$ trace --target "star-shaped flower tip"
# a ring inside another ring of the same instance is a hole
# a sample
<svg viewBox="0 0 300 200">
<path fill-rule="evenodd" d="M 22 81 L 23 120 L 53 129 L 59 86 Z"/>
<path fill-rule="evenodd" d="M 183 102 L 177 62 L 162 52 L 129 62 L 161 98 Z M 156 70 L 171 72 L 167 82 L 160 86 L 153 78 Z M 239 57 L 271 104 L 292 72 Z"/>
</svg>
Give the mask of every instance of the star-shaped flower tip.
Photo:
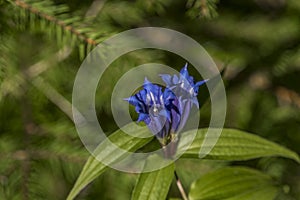
<svg viewBox="0 0 300 200">
<path fill-rule="evenodd" d="M 207 82 L 207 80 L 203 80 L 196 83 L 195 84 L 193 76 L 190 76 L 188 70 L 188 64 L 186 63 L 184 67 L 180 70 L 179 76 L 175 75 L 163 74 L 160 75 L 162 79 L 165 83 L 167 88 L 168 88 L 173 91 L 176 95 L 177 96 L 181 96 L 182 100 L 184 101 L 188 100 L 192 102 L 198 107 L 198 102 L 196 98 L 195 98 L 198 94 L 199 86 L 200 86 Z"/>
</svg>

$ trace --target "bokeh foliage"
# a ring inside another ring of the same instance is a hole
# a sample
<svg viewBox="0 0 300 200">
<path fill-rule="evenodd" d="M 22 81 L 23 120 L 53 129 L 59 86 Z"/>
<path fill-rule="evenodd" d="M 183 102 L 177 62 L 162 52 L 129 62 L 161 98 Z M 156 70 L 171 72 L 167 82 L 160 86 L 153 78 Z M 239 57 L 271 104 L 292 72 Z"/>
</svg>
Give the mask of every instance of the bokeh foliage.
<svg viewBox="0 0 300 200">
<path fill-rule="evenodd" d="M 299 58 L 300 52 L 300 3 L 296 0 L 261 0 L 229 1 L 201 0 L 175 1 L 167 0 L 134 1 L 100 0 L 75 1 L 27 0 L 0 1 L 0 171 L 0 199 L 65 199 L 89 154 L 82 145 L 77 135 L 72 121 L 71 102 L 73 82 L 77 71 L 85 55 L 100 42 L 116 33 L 135 27 L 152 26 L 166 27 L 185 33 L 199 42 L 209 53 L 221 69 L 226 65 L 224 77 L 228 101 L 227 116 L 225 126 L 249 131 L 276 142 L 300 154 L 300 62 Z M 300 199 L 300 168 L 295 162 L 281 158 L 263 158 L 241 162 L 223 162 L 179 160 L 177 168 L 186 188 L 194 181 L 206 173 L 228 165 L 242 165 L 258 169 L 271 176 L 284 186 L 278 199 Z M 96 99 L 97 114 L 106 132 L 110 133 L 116 130 L 110 110 L 110 96 L 115 83 L 121 75 L 135 66 L 150 62 L 159 62 L 180 69 L 186 61 L 173 54 L 157 50 L 143 50 L 131 53 L 120 58 L 113 63 L 100 81 Z M 138 176 L 134 174 L 126 174 L 110 169 L 82 192 L 77 199 L 129 199 Z M 200 127 L 207 127 L 209 120 L 209 102 L 202 107 Z M 174 183 L 167 197 L 180 197 Z"/>
</svg>

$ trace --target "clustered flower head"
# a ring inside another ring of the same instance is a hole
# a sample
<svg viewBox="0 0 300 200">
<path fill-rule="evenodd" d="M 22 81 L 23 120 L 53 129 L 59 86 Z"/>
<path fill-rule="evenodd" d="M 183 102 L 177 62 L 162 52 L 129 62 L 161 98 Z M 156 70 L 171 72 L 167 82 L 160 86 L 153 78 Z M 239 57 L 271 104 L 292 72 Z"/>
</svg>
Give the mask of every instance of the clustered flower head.
<svg viewBox="0 0 300 200">
<path fill-rule="evenodd" d="M 205 83 L 207 80 L 200 81 L 195 83 L 193 77 L 189 75 L 186 64 L 181 70 L 179 75 L 174 75 L 164 74 L 160 75 L 166 86 L 164 89 L 160 86 L 152 83 L 146 79 L 143 85 L 143 89 L 134 95 L 126 99 L 131 104 L 135 106 L 135 110 L 139 115 L 138 122 L 142 121 L 145 122 L 148 127 L 151 131 L 159 140 L 164 147 L 171 142 L 177 142 L 178 138 L 178 134 L 185 124 L 188 118 L 192 106 L 199 108 L 199 104 L 197 98 L 199 86 Z"/>
</svg>

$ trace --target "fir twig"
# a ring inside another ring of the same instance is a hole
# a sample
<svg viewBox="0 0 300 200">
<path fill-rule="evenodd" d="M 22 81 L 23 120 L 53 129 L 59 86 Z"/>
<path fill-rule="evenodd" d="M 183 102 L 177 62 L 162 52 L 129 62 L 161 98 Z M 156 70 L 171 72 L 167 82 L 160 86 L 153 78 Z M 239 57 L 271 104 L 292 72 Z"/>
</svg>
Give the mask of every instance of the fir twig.
<svg viewBox="0 0 300 200">
<path fill-rule="evenodd" d="M 96 46 L 97 44 L 96 40 L 93 39 L 89 37 L 83 32 L 83 33 L 78 30 L 73 26 L 69 24 L 68 24 L 62 20 L 61 20 L 54 16 L 52 16 L 44 12 L 21 0 L 20 0 L 13 1 L 13 3 L 20 8 L 23 9 L 40 17 L 61 27 L 64 31 L 68 31 L 75 35 L 79 39 L 90 45 Z"/>
</svg>

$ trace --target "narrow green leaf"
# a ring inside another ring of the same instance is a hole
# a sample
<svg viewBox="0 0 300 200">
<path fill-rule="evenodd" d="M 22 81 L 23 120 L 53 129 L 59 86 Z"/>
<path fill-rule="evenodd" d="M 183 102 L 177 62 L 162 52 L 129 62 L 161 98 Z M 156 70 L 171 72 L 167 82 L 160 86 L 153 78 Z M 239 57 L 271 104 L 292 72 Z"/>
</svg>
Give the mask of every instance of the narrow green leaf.
<svg viewBox="0 0 300 200">
<path fill-rule="evenodd" d="M 73 16 L 75 17 L 71 17 L 64 19 L 63 20 L 65 24 L 74 24 L 79 21 L 81 20 L 81 18 L 77 16 Z"/>
<path fill-rule="evenodd" d="M 19 13 L 20 11 L 20 18 L 19 25 L 21 30 L 25 30 L 25 26 L 26 22 L 25 20 L 28 16 L 28 12 L 27 14 L 26 10 L 22 9 L 20 9 Z"/>
<path fill-rule="evenodd" d="M 45 30 L 46 29 L 47 21 L 46 20 L 42 18 L 42 19 L 39 20 L 40 24 L 40 26 L 41 30 Z"/>
<path fill-rule="evenodd" d="M 53 2 L 49 1 L 37 1 L 39 2 L 35 2 L 31 4 L 33 6 L 38 9 L 46 11 L 47 9 L 45 8 L 52 7 L 53 7 Z"/>
<path fill-rule="evenodd" d="M 63 42 L 62 37 L 63 39 L 63 34 L 62 27 L 58 26 L 56 26 L 56 34 L 57 42 L 59 46 L 62 45 L 62 40 Z"/>
<path fill-rule="evenodd" d="M 70 41 L 71 47 L 74 47 L 76 44 L 77 40 L 77 36 L 75 34 L 71 34 L 71 43 Z"/>
<path fill-rule="evenodd" d="M 68 30 L 63 30 L 64 37 L 63 38 L 63 44 L 71 44 L 72 38 L 72 33 Z"/>
<path fill-rule="evenodd" d="M 86 52 L 89 53 L 90 53 L 93 48 L 93 45 L 89 43 L 88 42 Z"/>
<path fill-rule="evenodd" d="M 260 199 L 267 200 L 273 200 L 276 196 L 278 192 L 278 187 L 275 186 L 273 181 L 271 177 L 259 171 L 248 168 L 242 167 L 226 167 L 207 174 L 202 177 L 193 183 L 190 190 L 189 196 L 190 200 L 252 200 Z"/>
<path fill-rule="evenodd" d="M 67 12 L 69 12 L 69 7 L 63 4 L 61 5 L 56 5 L 55 8 L 54 12 L 55 14 L 59 14 Z"/>
<path fill-rule="evenodd" d="M 30 27 L 33 31 L 34 30 L 36 29 L 35 24 L 36 26 L 36 15 L 34 13 L 30 13 L 29 15 L 29 19 Z"/>
<path fill-rule="evenodd" d="M 151 200 L 166 199 L 174 174 L 174 165 L 173 163 L 168 166 L 159 170 L 140 174 L 139 178 L 133 192 L 132 199 L 133 200 Z M 154 161 L 153 156 L 146 161 L 145 168 L 149 167 L 153 161 L 157 162 L 157 157 Z M 163 158 L 161 158 L 161 161 L 164 162 Z"/>
<path fill-rule="evenodd" d="M 49 37 L 51 38 L 55 36 L 56 26 L 56 24 L 54 22 L 50 21 L 49 22 L 49 30 L 48 28 L 49 33 Z"/>
<path fill-rule="evenodd" d="M 85 44 L 80 44 L 79 47 L 79 54 L 80 60 L 83 60 L 85 56 Z"/>
<path fill-rule="evenodd" d="M 213 148 L 204 158 L 206 159 L 235 161 L 252 159 L 261 157 L 276 156 L 280 156 L 292 159 L 300 163 L 299 156 L 294 152 L 284 147 L 253 134 L 250 134 L 239 130 L 233 129 L 223 129 L 221 134 Z M 191 158 L 198 158 L 199 152 L 201 147 L 203 148 L 210 147 L 209 144 L 203 144 L 207 129 L 199 129 L 192 143 L 184 153 L 182 157 Z M 183 136 L 179 144 L 178 153 L 182 152 L 184 148 L 188 145 L 184 137 Z M 182 133 L 187 135 L 190 133 L 188 132 Z M 210 136 L 211 138 L 215 136 Z"/>
<path fill-rule="evenodd" d="M 123 158 L 127 155 L 126 152 L 114 151 L 115 147 L 112 146 L 111 143 L 118 147 L 131 152 L 135 151 L 151 141 L 152 137 L 145 137 L 145 133 L 150 135 L 148 128 L 144 126 L 134 137 L 125 133 L 120 130 L 116 131 L 111 135 L 97 147 L 95 151 L 95 155 L 102 160 L 105 160 L 106 164 L 110 163 L 114 163 Z M 73 188 L 72 189 L 67 198 L 69 200 L 74 199 L 77 194 L 86 186 L 90 183 L 100 175 L 106 170 L 107 166 L 99 161 L 93 156 L 90 156 L 87 161 Z M 126 129 L 127 130 L 132 129 L 133 123 L 124 126 L 122 130 Z"/>
</svg>

